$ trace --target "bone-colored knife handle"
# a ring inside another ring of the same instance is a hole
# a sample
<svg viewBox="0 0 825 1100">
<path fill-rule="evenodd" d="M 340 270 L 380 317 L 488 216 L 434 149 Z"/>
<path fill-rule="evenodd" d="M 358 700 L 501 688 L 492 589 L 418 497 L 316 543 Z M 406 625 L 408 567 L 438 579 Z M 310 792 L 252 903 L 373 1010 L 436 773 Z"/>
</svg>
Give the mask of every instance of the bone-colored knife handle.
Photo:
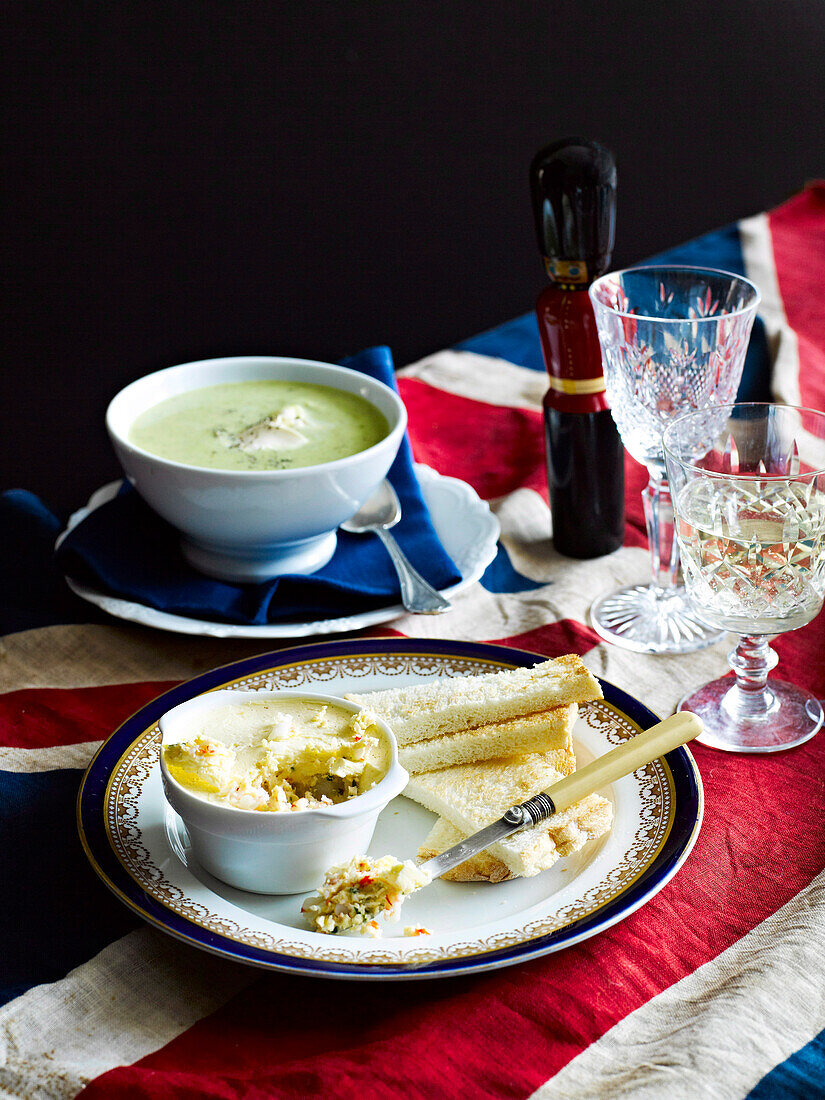
<svg viewBox="0 0 825 1100">
<path fill-rule="evenodd" d="M 697 716 L 685 710 L 674 715 L 622 743 L 547 789 L 545 793 L 551 798 L 557 812 L 564 810 L 604 786 L 634 771 L 639 767 L 686 743 L 703 731 L 703 724 Z"/>
</svg>

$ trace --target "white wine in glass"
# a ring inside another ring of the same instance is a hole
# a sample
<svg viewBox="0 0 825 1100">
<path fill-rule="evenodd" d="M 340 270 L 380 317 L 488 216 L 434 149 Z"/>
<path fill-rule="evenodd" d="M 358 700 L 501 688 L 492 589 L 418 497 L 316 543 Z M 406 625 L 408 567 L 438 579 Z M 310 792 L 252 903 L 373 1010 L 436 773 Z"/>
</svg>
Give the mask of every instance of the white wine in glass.
<svg viewBox="0 0 825 1100">
<path fill-rule="evenodd" d="M 700 715 L 706 728 L 698 740 L 713 747 L 746 752 L 771 752 L 797 745 L 814 735 L 823 723 L 823 708 L 817 697 L 793 684 L 768 677 L 779 660 L 768 640 L 782 633 L 803 627 L 820 613 L 825 595 L 825 414 L 812 410 L 768 404 L 735 404 L 726 408 L 698 412 L 675 421 L 664 433 L 665 458 L 673 492 L 677 534 L 686 586 L 695 606 L 710 625 L 740 634 L 739 644 L 728 658 L 737 678 L 724 677 L 687 696 L 678 706 Z"/>
</svg>

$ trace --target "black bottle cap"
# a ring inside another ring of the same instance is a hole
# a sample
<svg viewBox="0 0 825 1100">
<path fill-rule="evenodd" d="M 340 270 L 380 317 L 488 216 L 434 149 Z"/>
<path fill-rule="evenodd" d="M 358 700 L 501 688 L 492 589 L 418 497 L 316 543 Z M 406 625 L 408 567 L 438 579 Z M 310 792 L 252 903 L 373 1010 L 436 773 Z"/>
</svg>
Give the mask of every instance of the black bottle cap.
<svg viewBox="0 0 825 1100">
<path fill-rule="evenodd" d="M 536 153 L 530 168 L 530 181 L 538 241 L 550 277 L 559 282 L 588 283 L 608 269 L 614 243 L 615 223 L 616 167 L 611 153 L 597 142 L 585 139 L 569 138 L 545 146 Z"/>
</svg>

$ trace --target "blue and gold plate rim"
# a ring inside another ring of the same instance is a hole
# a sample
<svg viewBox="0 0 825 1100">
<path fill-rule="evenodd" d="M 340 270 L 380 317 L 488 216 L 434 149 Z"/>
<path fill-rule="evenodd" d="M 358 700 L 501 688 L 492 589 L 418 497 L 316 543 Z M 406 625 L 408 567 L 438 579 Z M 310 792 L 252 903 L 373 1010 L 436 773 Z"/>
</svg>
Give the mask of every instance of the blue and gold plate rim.
<svg viewBox="0 0 825 1100">
<path fill-rule="evenodd" d="M 421 964 L 414 961 L 371 964 L 283 954 L 222 935 L 176 912 L 140 885 L 126 867 L 111 838 L 108 821 L 111 778 L 127 752 L 168 709 L 203 692 L 238 683 L 263 672 L 293 668 L 327 659 L 392 656 L 426 659 L 444 657 L 481 661 L 504 668 L 529 667 L 548 657 L 531 651 L 485 643 L 403 638 L 370 638 L 321 642 L 256 655 L 210 670 L 164 693 L 132 715 L 103 744 L 84 774 L 77 801 L 77 824 L 83 848 L 94 870 L 113 893 L 140 917 L 170 935 L 222 957 L 263 968 L 324 977 L 390 979 L 434 978 L 499 968 L 551 953 L 590 937 L 624 919 L 653 897 L 679 870 L 696 842 L 703 814 L 703 795 L 700 775 L 690 752 L 684 746 L 661 758 L 670 795 L 670 812 L 660 841 L 640 873 L 624 883 L 618 895 L 554 931 L 497 949 L 441 958 Z M 660 720 L 649 708 L 613 684 L 600 680 L 605 702 L 636 728 L 644 729 Z"/>
</svg>

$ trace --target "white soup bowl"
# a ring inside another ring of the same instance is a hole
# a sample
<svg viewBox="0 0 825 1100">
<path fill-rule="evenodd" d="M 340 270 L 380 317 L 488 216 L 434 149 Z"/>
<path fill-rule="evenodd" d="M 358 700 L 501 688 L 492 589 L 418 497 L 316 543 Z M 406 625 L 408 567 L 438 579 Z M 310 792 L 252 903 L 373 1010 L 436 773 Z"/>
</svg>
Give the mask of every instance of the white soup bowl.
<svg viewBox="0 0 825 1100">
<path fill-rule="evenodd" d="M 327 563 L 335 551 L 338 526 L 354 515 L 387 474 L 402 441 L 407 421 L 405 406 L 392 388 L 362 373 L 337 365 L 302 359 L 252 356 L 204 360 L 171 367 L 133 381 L 117 394 L 107 408 L 106 425 L 115 452 L 129 480 L 151 509 L 181 532 L 181 551 L 188 562 L 201 573 L 230 582 L 258 582 L 286 573 L 311 574 Z M 389 423 L 389 433 L 372 447 L 346 457 L 306 467 L 272 470 L 224 470 L 201 467 L 162 458 L 134 444 L 129 438 L 132 425 L 142 413 L 170 397 L 207 386 L 265 379 L 280 379 L 324 385 L 362 396 L 381 412 Z"/>
</svg>

